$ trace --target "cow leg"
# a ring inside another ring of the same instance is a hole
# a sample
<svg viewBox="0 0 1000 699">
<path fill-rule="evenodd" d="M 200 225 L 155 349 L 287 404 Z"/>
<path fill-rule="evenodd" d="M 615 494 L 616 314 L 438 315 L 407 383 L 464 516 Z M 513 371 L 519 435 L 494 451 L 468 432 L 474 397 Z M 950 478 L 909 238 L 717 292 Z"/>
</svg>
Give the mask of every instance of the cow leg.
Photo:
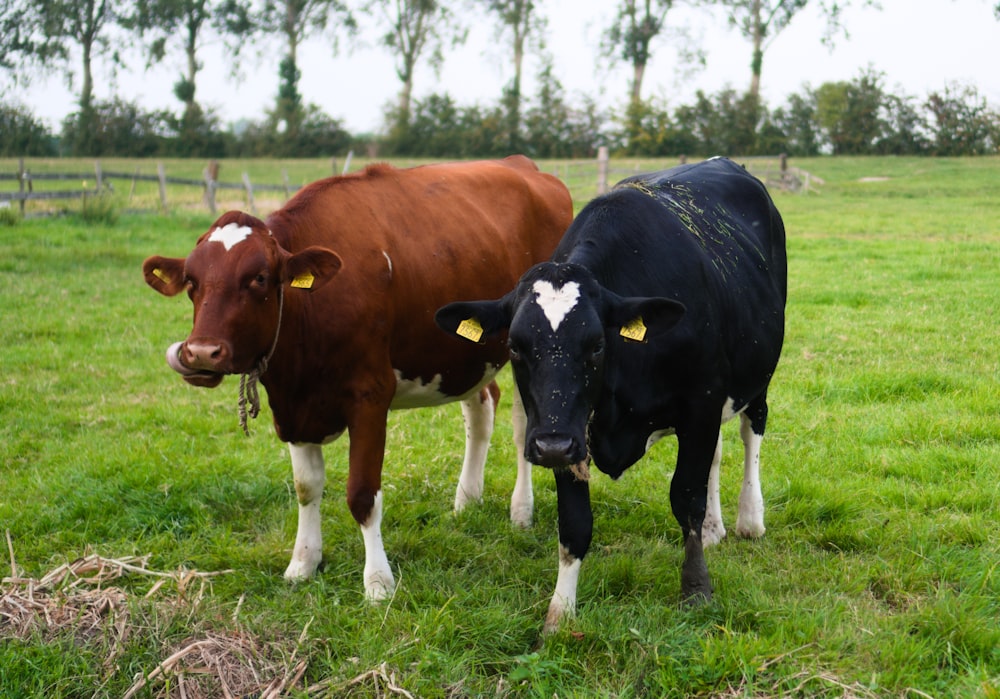
<svg viewBox="0 0 1000 699">
<path fill-rule="evenodd" d="M 377 413 L 358 410 L 354 417 L 353 425 L 349 426 L 350 448 L 350 460 L 347 484 L 347 504 L 356 522 L 360 525 L 365 551 L 365 562 L 363 575 L 366 598 L 374 603 L 391 597 L 395 587 L 394 580 L 385 551 L 381 531 L 383 508 L 383 493 L 381 489 L 381 472 L 384 455 L 387 409 Z"/>
<path fill-rule="evenodd" d="M 559 566 L 556 587 L 547 612 L 543 633 L 550 633 L 556 630 L 561 620 L 575 615 L 577 586 L 581 564 L 591 544 L 593 524 L 588 482 L 577 479 L 575 474 L 568 468 L 555 471 L 557 491 L 559 539 Z"/>
<path fill-rule="evenodd" d="M 741 416 L 740 434 L 744 445 L 744 475 L 740 494 L 736 530 L 741 537 L 758 538 L 765 534 L 764 517 L 764 505 L 759 474 L 759 466 L 760 450 L 766 423 L 767 411 L 766 401 L 762 398 L 753 403 Z"/>
<path fill-rule="evenodd" d="M 720 476 L 722 449 L 722 435 L 720 431 L 708 479 L 707 508 L 706 515 L 703 523 L 701 537 L 703 546 L 709 546 L 717 544 L 727 535 L 723 522 L 720 497 Z"/>
<path fill-rule="evenodd" d="M 298 501 L 298 528 L 291 560 L 284 574 L 285 578 L 291 580 L 305 579 L 314 575 L 322 559 L 322 540 L 320 507 L 325 481 L 325 469 L 321 445 L 317 444 L 290 444 L 289 448 L 292 464 L 294 483 Z"/>
<path fill-rule="evenodd" d="M 491 382 L 474 395 L 461 402 L 466 432 L 465 452 L 462 469 L 455 495 L 454 508 L 455 512 L 461 512 L 469 502 L 481 501 L 484 487 L 484 467 L 494 426 L 495 414 L 500 395 L 499 388 L 495 382 Z"/>
<path fill-rule="evenodd" d="M 683 600 L 694 603 L 711 600 L 712 586 L 703 552 L 702 528 L 706 513 L 709 474 L 718 440 L 718 425 L 717 417 L 715 430 L 701 429 L 678 431 L 678 449 L 677 466 L 671 482 L 670 498 L 673 512 L 681 527 L 685 542 L 685 556 L 681 573 L 681 592 Z"/>
<path fill-rule="evenodd" d="M 533 499 L 532 466 L 525 457 L 525 444 L 527 419 L 520 393 L 515 382 L 512 403 L 512 415 L 513 437 L 517 461 L 517 474 L 515 486 L 511 496 L 510 517 L 513 524 L 520 527 L 526 528 L 531 526 L 533 514 Z"/>
</svg>

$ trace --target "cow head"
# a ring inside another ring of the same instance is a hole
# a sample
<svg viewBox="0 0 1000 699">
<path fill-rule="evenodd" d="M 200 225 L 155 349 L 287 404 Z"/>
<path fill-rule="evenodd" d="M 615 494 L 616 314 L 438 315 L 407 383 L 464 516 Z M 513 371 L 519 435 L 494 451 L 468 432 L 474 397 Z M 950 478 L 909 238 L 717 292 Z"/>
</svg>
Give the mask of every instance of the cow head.
<svg viewBox="0 0 1000 699">
<path fill-rule="evenodd" d="M 436 322 L 445 330 L 476 341 L 482 337 L 509 329 L 508 343 L 513 371 L 527 416 L 525 456 L 532 463 L 548 467 L 566 467 L 588 459 L 586 433 L 588 422 L 603 384 L 608 351 L 612 344 L 652 341 L 675 326 L 684 312 L 683 305 L 670 299 L 651 297 L 622 297 L 602 287 L 588 270 L 572 263 L 547 263 L 536 265 L 523 276 L 516 288 L 499 300 L 451 303 L 437 311 Z M 626 353 L 622 352 L 621 360 L 629 361 Z"/>
<path fill-rule="evenodd" d="M 337 254 L 324 248 L 311 247 L 293 254 L 281 247 L 261 220 L 241 212 L 227 212 L 199 240 L 187 258 L 150 257 L 142 264 L 146 283 L 161 294 L 171 297 L 186 289 L 194 307 L 193 329 L 186 341 L 173 344 L 167 351 L 167 363 L 192 385 L 216 387 L 225 375 L 247 373 L 269 354 L 277 341 L 284 294 L 316 290 L 336 274 L 343 262 Z"/>
</svg>

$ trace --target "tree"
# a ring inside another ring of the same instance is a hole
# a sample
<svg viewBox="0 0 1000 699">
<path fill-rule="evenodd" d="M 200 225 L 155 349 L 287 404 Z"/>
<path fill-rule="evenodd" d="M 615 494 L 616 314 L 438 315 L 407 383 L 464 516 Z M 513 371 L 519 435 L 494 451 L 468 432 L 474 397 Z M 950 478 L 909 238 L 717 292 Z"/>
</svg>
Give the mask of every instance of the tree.
<svg viewBox="0 0 1000 699">
<path fill-rule="evenodd" d="M 429 63 L 437 71 L 443 62 L 443 51 L 446 45 L 453 47 L 465 41 L 466 33 L 446 4 L 440 0 L 369 0 L 365 7 L 368 12 L 378 11 L 386 30 L 380 42 L 394 53 L 396 61 L 395 68 L 402 85 L 395 117 L 397 131 L 404 131 L 410 119 L 414 75 L 419 60 L 429 50 Z"/>
<path fill-rule="evenodd" d="M 941 92 L 933 92 L 928 96 L 925 106 L 931 117 L 930 127 L 933 137 L 932 152 L 936 155 L 980 155 L 995 152 L 1000 145 L 1000 116 L 989 108 L 985 99 L 981 97 L 975 87 L 950 84 Z"/>
<path fill-rule="evenodd" d="M 781 31 L 787 27 L 797 13 L 806 7 L 810 0 L 718 0 L 727 10 L 730 23 L 737 28 L 752 43 L 751 75 L 750 94 L 759 99 L 761 75 L 764 53 Z M 843 11 L 850 5 L 852 0 L 820 0 L 820 6 L 827 19 L 827 25 L 822 41 L 832 45 L 833 37 L 844 28 L 841 19 Z M 863 0 L 863 4 L 867 6 L 875 5 L 875 0 Z"/>
<path fill-rule="evenodd" d="M 53 138 L 44 125 L 35 118 L 27 109 L 22 106 L 0 103 L 0 157 L 52 156 L 57 154 Z"/>
<path fill-rule="evenodd" d="M 187 69 L 174 86 L 174 94 L 184 105 L 181 127 L 195 130 L 203 124 L 205 117 L 196 100 L 196 76 L 202 67 L 197 58 L 197 53 L 203 29 L 208 25 L 213 27 L 226 36 L 243 36 L 250 28 L 250 20 L 247 7 L 235 2 L 220 3 L 215 0 L 149 0 L 133 4 L 131 11 L 121 18 L 121 24 L 149 42 L 146 47 L 149 65 L 163 60 L 167 53 L 168 44 L 175 40 L 182 44 Z M 233 41 L 233 48 L 238 49 L 241 43 Z"/>
<path fill-rule="evenodd" d="M 633 73 L 630 88 L 630 105 L 638 105 L 641 99 L 641 89 L 647 66 L 652 56 L 651 46 L 656 38 L 665 32 L 667 14 L 675 5 L 675 0 L 622 0 L 615 22 L 604 34 L 601 45 L 601 53 L 609 59 L 624 61 L 630 65 Z M 685 45 L 681 51 L 682 58 L 688 62 L 700 62 L 702 58 L 701 51 L 691 51 L 685 39 Z M 691 0 L 688 4 L 695 4 L 695 0 Z"/>
<path fill-rule="evenodd" d="M 307 113 L 297 86 L 302 73 L 298 66 L 298 46 L 314 33 L 326 31 L 334 18 L 340 18 L 340 26 L 352 33 L 356 28 L 355 20 L 347 5 L 339 0 L 264 0 L 263 8 L 254 18 L 253 22 L 257 32 L 269 36 L 276 33 L 281 35 L 285 44 L 285 54 L 279 63 L 279 91 L 272 121 L 276 129 L 280 130 L 290 142 L 296 142 Z M 335 33 L 332 42 L 333 50 L 338 47 Z"/>
<path fill-rule="evenodd" d="M 874 152 L 874 146 L 885 133 L 885 123 L 883 119 L 884 92 L 882 86 L 882 75 L 869 69 L 861 73 L 853 82 L 824 83 L 816 92 L 817 121 L 831 146 L 834 154 L 865 154 Z"/>
<path fill-rule="evenodd" d="M 542 0 L 480 0 L 486 8 L 500 20 L 499 35 L 510 34 L 514 63 L 514 77 L 511 83 L 504 88 L 502 101 L 506 109 L 507 117 L 508 146 L 511 151 L 520 151 L 522 67 L 526 44 L 533 38 L 537 46 L 542 47 L 541 34 L 546 26 L 544 20 L 536 11 Z"/>
<path fill-rule="evenodd" d="M 106 31 L 117 22 L 119 3 L 115 0 L 34 0 L 31 4 L 41 21 L 41 31 L 48 47 L 53 47 L 51 55 L 65 61 L 70 59 L 69 53 L 62 41 L 68 41 L 78 44 L 81 52 L 81 82 L 79 105 L 84 116 L 91 110 L 93 99 L 93 80 L 92 67 L 94 58 L 111 53 L 112 62 L 121 63 L 120 54 L 112 49 Z"/>
</svg>

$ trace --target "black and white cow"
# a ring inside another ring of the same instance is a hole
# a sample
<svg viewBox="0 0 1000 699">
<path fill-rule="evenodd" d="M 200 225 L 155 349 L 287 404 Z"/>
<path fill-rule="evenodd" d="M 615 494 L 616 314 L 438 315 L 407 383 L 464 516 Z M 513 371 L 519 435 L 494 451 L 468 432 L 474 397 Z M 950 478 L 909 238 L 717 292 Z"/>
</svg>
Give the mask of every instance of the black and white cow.
<svg viewBox="0 0 1000 699">
<path fill-rule="evenodd" d="M 526 457 L 533 463 L 554 469 L 557 489 L 560 551 L 559 574 L 544 628 L 550 631 L 575 610 L 578 573 L 593 536 L 588 477 L 589 460 L 615 480 L 663 435 L 677 434 L 677 462 L 670 489 L 671 508 L 684 534 L 685 554 L 681 576 L 681 594 L 686 601 L 709 600 L 713 591 L 702 548 L 724 537 L 718 490 L 722 422 L 739 414 L 746 459 L 736 529 L 741 536 L 758 537 L 764 534 L 763 505 L 758 474 L 759 452 L 767 417 L 767 391 L 783 342 L 787 270 L 783 222 L 763 184 L 730 160 L 717 158 L 656 173 L 628 178 L 588 204 L 575 219 L 549 261 L 530 268 L 511 292 L 497 300 L 452 303 L 440 309 L 435 319 L 446 331 L 481 327 L 484 336 L 509 330 L 508 344 L 516 383 L 527 415 Z"/>
</svg>

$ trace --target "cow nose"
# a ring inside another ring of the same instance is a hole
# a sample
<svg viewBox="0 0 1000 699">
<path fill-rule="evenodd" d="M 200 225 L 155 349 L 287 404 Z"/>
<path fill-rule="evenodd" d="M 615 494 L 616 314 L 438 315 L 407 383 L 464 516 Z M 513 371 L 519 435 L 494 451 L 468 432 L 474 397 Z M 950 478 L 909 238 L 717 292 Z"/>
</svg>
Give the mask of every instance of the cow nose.
<svg viewBox="0 0 1000 699">
<path fill-rule="evenodd" d="M 221 364 L 227 360 L 229 354 L 221 343 L 208 341 L 189 341 L 183 345 L 181 352 L 183 357 L 182 363 L 190 368 L 200 370 L 216 371 Z"/>
<path fill-rule="evenodd" d="M 534 462 L 541 466 L 552 467 L 565 466 L 572 462 L 571 454 L 574 448 L 574 440 L 568 436 L 549 434 L 551 435 L 540 435 L 533 440 Z"/>
</svg>

